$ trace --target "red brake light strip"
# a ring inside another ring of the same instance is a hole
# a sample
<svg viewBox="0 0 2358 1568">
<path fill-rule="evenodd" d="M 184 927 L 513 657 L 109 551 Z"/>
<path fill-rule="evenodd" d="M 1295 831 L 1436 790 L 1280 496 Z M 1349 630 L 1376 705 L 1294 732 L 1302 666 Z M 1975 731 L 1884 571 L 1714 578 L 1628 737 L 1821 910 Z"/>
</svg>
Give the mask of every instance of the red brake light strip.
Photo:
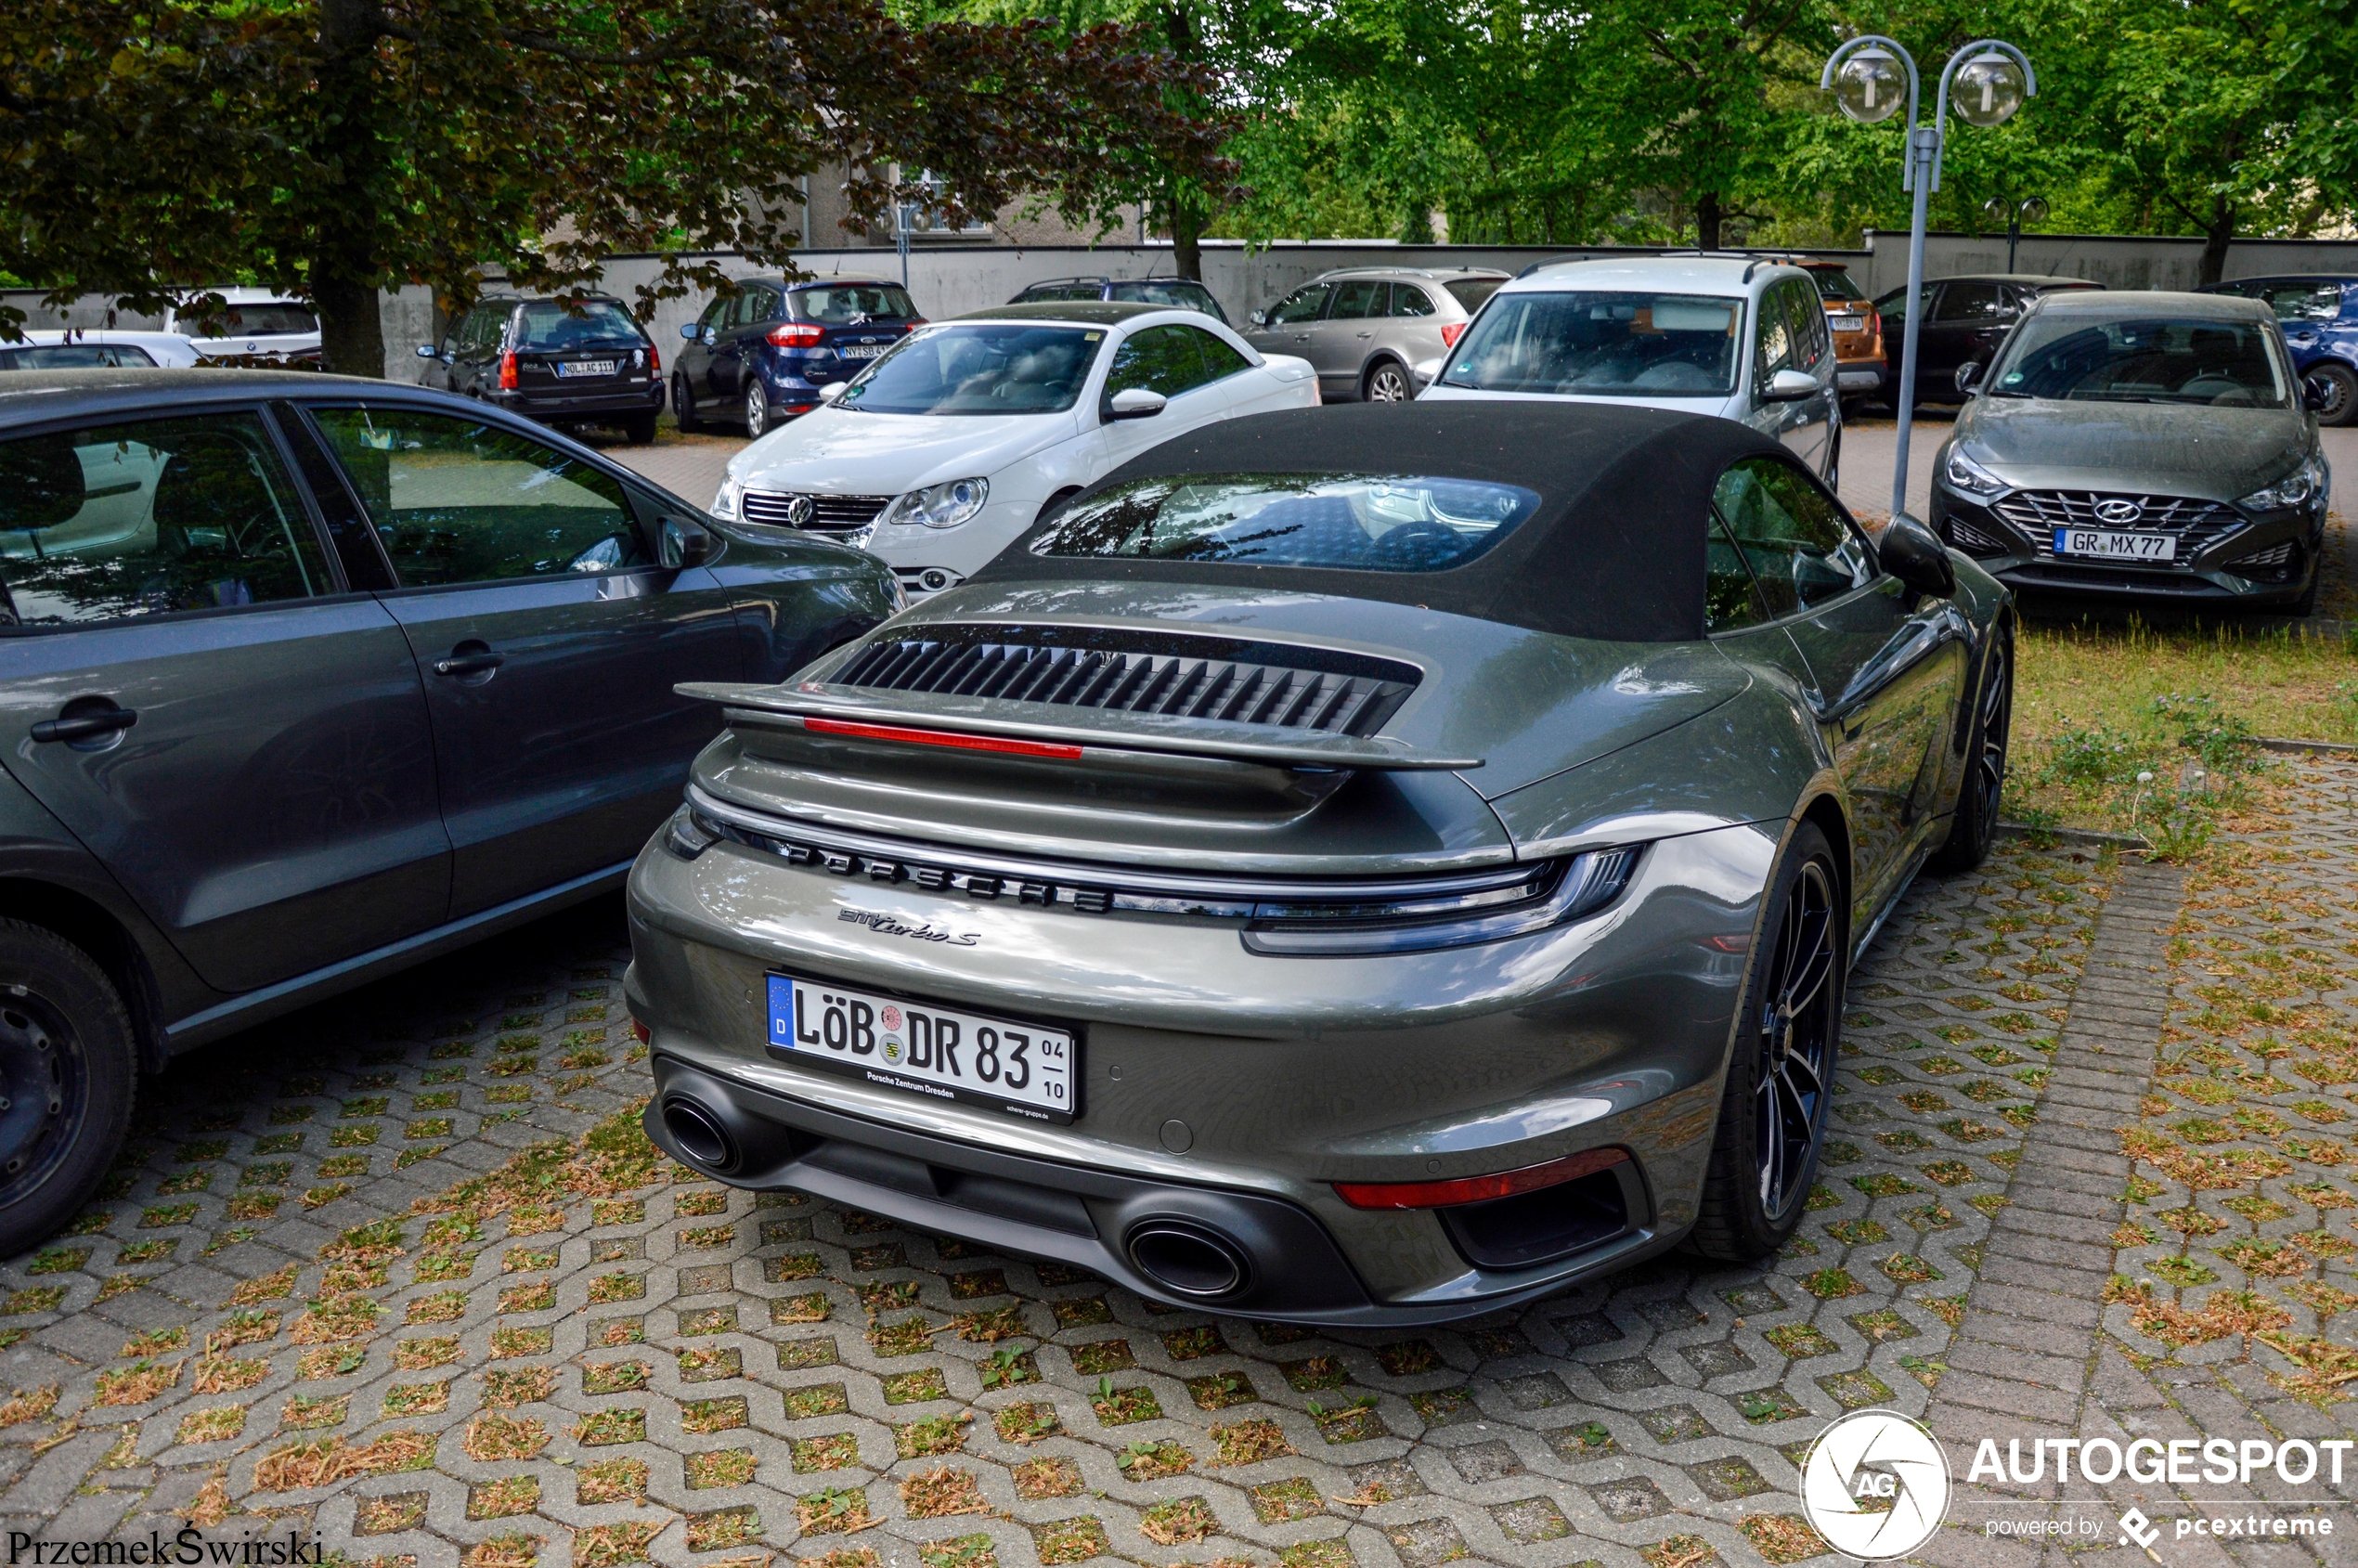
<svg viewBox="0 0 2358 1568">
<path fill-rule="evenodd" d="M 806 730 L 821 733 L 1010 755 L 1077 761 L 1085 754 L 1082 746 L 992 736 L 977 735 L 808 717 L 802 720 Z"/>
<path fill-rule="evenodd" d="M 1352 1207 L 1368 1210 L 1407 1210 L 1443 1208 L 1509 1197 L 1572 1181 L 1627 1161 L 1627 1150 L 1614 1147 L 1588 1150 L 1556 1160 L 1494 1174 L 1423 1183 L 1388 1184 L 1335 1183 L 1336 1192 Z"/>
</svg>

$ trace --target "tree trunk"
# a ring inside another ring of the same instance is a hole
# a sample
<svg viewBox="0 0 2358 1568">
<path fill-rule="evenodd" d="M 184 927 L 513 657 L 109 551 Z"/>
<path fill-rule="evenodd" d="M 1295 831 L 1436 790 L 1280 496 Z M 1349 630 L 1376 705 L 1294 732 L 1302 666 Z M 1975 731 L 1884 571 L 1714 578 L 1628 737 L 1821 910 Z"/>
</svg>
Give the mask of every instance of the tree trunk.
<svg viewBox="0 0 2358 1568">
<path fill-rule="evenodd" d="M 2222 195 L 2214 195 L 2211 207 L 2210 220 L 2205 227 L 2205 243 L 2200 261 L 2199 284 L 2205 287 L 2222 281 L 2228 251 L 2235 231 L 2238 214 L 2236 207 Z"/>
<path fill-rule="evenodd" d="M 382 271 L 373 242 L 380 219 L 382 153 L 375 134 L 376 102 L 369 60 L 377 39 L 377 8 L 371 0 L 323 0 L 321 6 L 323 55 L 318 82 L 323 111 L 317 134 L 325 160 L 341 170 L 341 182 L 313 216 L 316 250 L 310 260 L 309 288 L 321 322 L 323 368 L 331 372 L 382 380 L 386 363 L 378 296 Z"/>
<path fill-rule="evenodd" d="M 1705 191 L 1698 195 L 1696 204 L 1696 220 L 1699 250 L 1711 251 L 1719 249 L 1721 242 L 1722 213 L 1720 198 L 1717 192 Z"/>
<path fill-rule="evenodd" d="M 1200 238 L 1207 224 L 1201 207 L 1184 191 L 1174 191 L 1174 198 L 1169 205 L 1176 276 L 1182 279 L 1201 280 Z"/>
</svg>

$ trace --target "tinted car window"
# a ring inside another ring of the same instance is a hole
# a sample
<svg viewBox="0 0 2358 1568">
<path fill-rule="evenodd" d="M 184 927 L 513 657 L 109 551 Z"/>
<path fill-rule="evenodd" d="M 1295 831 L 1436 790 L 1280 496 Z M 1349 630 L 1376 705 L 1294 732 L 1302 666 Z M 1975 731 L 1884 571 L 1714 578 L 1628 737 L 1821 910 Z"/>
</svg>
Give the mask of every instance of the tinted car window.
<svg viewBox="0 0 2358 1568">
<path fill-rule="evenodd" d="M 1779 287 L 1793 337 L 1794 368 L 1814 373 L 1832 351 L 1831 334 L 1822 303 L 1807 283 L 1796 279 Z"/>
<path fill-rule="evenodd" d="M 1779 370 L 1796 368 L 1794 334 L 1783 305 L 1783 290 L 1778 287 L 1765 294 L 1758 305 L 1756 332 L 1755 378 L 1757 384 L 1764 385 Z"/>
<path fill-rule="evenodd" d="M 1115 285 L 1108 292 L 1108 297 L 1115 300 L 1151 304 L 1175 308 L 1198 311 L 1225 320 L 1210 292 L 1199 284 L 1183 279 L 1161 279 Z"/>
<path fill-rule="evenodd" d="M 292 303 L 265 303 L 231 305 L 209 319 L 194 310 L 177 314 L 175 330 L 197 337 L 246 336 L 274 334 L 304 334 L 318 330 L 317 317 L 309 308 Z"/>
<path fill-rule="evenodd" d="M 1106 333 L 1103 330 L 1058 326 L 976 324 L 925 329 L 906 338 L 854 379 L 836 407 L 894 414 L 995 415 L 1058 412 L 1074 407 Z"/>
<path fill-rule="evenodd" d="M 1030 547 L 1044 556 L 1112 556 L 1392 572 L 1431 572 L 1464 564 L 1492 548 L 1531 514 L 1540 497 L 1527 488 L 1483 482 L 1426 477 L 1290 473 L 1160 476 L 1115 487 L 1069 511 Z"/>
<path fill-rule="evenodd" d="M 510 306 L 479 306 L 463 317 L 458 334 L 460 351 L 473 355 L 486 355 L 497 351 L 504 335 Z"/>
<path fill-rule="evenodd" d="M 1864 298 L 1863 292 L 1844 270 L 1836 268 L 1813 268 L 1807 269 L 1820 299 L 1826 301 L 1857 301 Z"/>
<path fill-rule="evenodd" d="M 1105 386 L 1105 395 L 1140 387 L 1173 397 L 1210 380 L 1197 340 L 1204 334 L 1176 324 L 1147 328 L 1128 337 L 1116 352 Z"/>
<path fill-rule="evenodd" d="M 1474 312 L 1501 287 L 1505 279 L 1483 278 L 1451 279 L 1444 285 L 1469 315 Z"/>
<path fill-rule="evenodd" d="M 2341 309 L 2342 291 L 2340 284 L 2328 282 L 2313 284 L 2304 283 L 2261 288 L 2250 291 L 2255 296 L 2265 298 L 2281 322 L 2338 320 Z"/>
<path fill-rule="evenodd" d="M 1333 305 L 1328 314 L 1328 319 L 1360 319 L 1385 316 L 1389 310 L 1388 283 L 1360 280 L 1341 283 L 1337 288 Z"/>
<path fill-rule="evenodd" d="M 0 360 L 6 368 L 20 369 L 85 368 L 152 367 L 155 361 L 142 350 L 129 345 L 82 343 L 38 345 L 6 351 Z"/>
<path fill-rule="evenodd" d="M 1875 308 L 1880 315 L 1903 319 L 1909 313 L 1906 291 L 1903 287 L 1889 292 L 1874 301 Z M 1918 298 L 1930 302 L 1938 287 L 1936 283 L 1921 285 Z"/>
<path fill-rule="evenodd" d="M 1251 362 L 1241 353 L 1217 335 L 1193 328 L 1181 329 L 1192 333 L 1204 356 L 1211 380 L 1218 380 L 1252 367 Z"/>
<path fill-rule="evenodd" d="M 485 582 L 644 564 L 624 489 L 615 479 L 563 452 L 499 426 L 460 416 L 382 407 L 313 409 L 314 418 L 362 500 L 404 587 Z"/>
<path fill-rule="evenodd" d="M 594 348 L 637 348 L 644 343 L 638 326 L 621 306 L 609 301 L 582 301 L 576 315 L 554 301 L 527 303 L 521 308 L 514 347 L 520 351 L 561 352 Z M 758 292 L 749 290 L 740 294 L 738 304 L 749 308 Z"/>
<path fill-rule="evenodd" d="M 130 422 L 0 442 L 0 624 L 32 627 L 90 622 L 290 600 L 334 591 L 314 531 L 259 416 L 247 414 Z"/>
<path fill-rule="evenodd" d="M 873 285 L 832 285 L 797 291 L 792 296 L 797 313 L 802 319 L 829 324 L 849 324 L 865 320 L 913 320 L 918 314 L 909 295 L 899 287 Z"/>
<path fill-rule="evenodd" d="M 1743 301 L 1730 297 L 1585 291 L 1503 294 L 1494 299 L 1459 343 L 1443 380 L 1448 384 L 1491 391 L 1634 395 L 1724 395 L 1734 389 Z"/>
<path fill-rule="evenodd" d="M 1875 575 L 1872 553 L 1863 539 L 1827 498 L 1790 465 L 1770 457 L 1740 459 L 1722 477 L 1715 490 L 1714 506 L 1744 556 L 1772 614 L 1781 616 L 1819 604 L 1866 585 Z"/>
<path fill-rule="evenodd" d="M 2008 313 L 2004 292 L 1998 285 L 1991 283 L 1951 282 L 1945 285 L 1931 319 L 1939 322 L 1988 322 Z"/>
<path fill-rule="evenodd" d="M 1333 290 L 1329 284 L 1311 284 L 1289 296 L 1267 314 L 1266 322 L 1272 326 L 1313 321 L 1319 318 Z"/>
<path fill-rule="evenodd" d="M 1707 634 L 1737 629 L 1774 618 L 1741 551 L 1721 519 L 1715 514 L 1706 518 L 1705 570 L 1706 574 L 1705 608 Z"/>
<path fill-rule="evenodd" d="M 1988 385 L 1995 395 L 2076 400 L 2196 404 L 2283 408 L 2290 407 L 2290 389 L 2279 376 L 2261 324 L 2250 321 L 2136 319 L 2093 322 L 2067 316 L 2034 315 L 2020 327 Z"/>
<path fill-rule="evenodd" d="M 1391 306 L 1391 316 L 1397 317 L 1429 317 L 1437 313 L 1437 307 L 1430 295 L 1418 286 L 1403 283 L 1394 283 Z"/>
</svg>

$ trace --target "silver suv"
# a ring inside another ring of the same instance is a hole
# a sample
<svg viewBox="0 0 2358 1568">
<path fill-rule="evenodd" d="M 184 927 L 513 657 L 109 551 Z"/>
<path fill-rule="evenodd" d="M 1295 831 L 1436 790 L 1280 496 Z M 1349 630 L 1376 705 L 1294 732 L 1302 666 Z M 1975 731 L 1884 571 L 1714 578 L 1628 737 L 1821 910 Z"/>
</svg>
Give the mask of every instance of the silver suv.
<svg viewBox="0 0 2358 1568">
<path fill-rule="evenodd" d="M 1266 311 L 1255 311 L 1245 335 L 1255 350 L 1307 357 L 1316 369 L 1322 396 L 1328 400 L 1405 401 L 1415 395 L 1410 367 L 1450 351 L 1481 305 L 1510 279 L 1507 273 L 1468 267 L 1444 272 L 1404 266 L 1337 270 L 1318 276 Z"/>
</svg>

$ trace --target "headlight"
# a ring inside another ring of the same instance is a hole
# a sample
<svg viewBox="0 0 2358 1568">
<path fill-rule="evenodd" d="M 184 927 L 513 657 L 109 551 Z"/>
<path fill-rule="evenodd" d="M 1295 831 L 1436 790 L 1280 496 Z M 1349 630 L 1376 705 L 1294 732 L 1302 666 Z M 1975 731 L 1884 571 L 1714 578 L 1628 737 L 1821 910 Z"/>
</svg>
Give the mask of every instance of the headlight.
<svg viewBox="0 0 2358 1568">
<path fill-rule="evenodd" d="M 2330 473 L 2322 454 L 2313 454 L 2297 469 L 2275 485 L 2244 497 L 2236 503 L 2240 509 L 2249 512 L 2263 512 L 2298 508 L 2307 504 L 2326 489 Z"/>
<path fill-rule="evenodd" d="M 1944 477 L 1951 487 L 1970 495 L 1980 497 L 1993 497 L 2012 488 L 2007 483 L 1968 458 L 1952 445 L 1945 465 Z"/>
<path fill-rule="evenodd" d="M 932 528 L 951 528 L 970 520 L 982 509 L 988 495 L 988 480 L 978 477 L 952 481 L 901 495 L 888 508 L 882 520 L 886 524 L 920 524 Z"/>
<path fill-rule="evenodd" d="M 712 515 L 724 520 L 737 521 L 739 513 L 739 501 L 744 486 L 739 480 L 732 476 L 724 479 L 709 509 Z"/>
<path fill-rule="evenodd" d="M 1535 866 L 1529 880 L 1501 888 L 1441 897 L 1410 897 L 1374 902 L 1259 902 L 1241 938 L 1248 950 L 1275 956 L 1324 956 L 1388 954 L 1470 945 L 1526 935 L 1594 913 L 1616 900 L 1627 886 L 1643 853 L 1641 846 L 1585 852 L 1566 860 Z"/>
</svg>

